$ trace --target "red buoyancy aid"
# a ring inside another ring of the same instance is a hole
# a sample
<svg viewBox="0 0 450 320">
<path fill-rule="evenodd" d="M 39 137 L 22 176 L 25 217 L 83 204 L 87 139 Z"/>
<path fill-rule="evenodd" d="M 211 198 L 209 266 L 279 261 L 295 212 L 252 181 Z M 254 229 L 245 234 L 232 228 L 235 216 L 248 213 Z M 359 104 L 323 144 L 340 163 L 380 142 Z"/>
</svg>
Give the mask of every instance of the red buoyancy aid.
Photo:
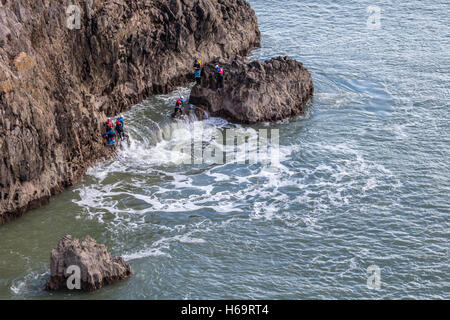
<svg viewBox="0 0 450 320">
<path fill-rule="evenodd" d="M 111 120 L 107 120 L 105 123 L 106 126 L 112 128 L 113 126 L 113 122 Z"/>
<path fill-rule="evenodd" d="M 222 68 L 218 68 L 220 69 L 217 69 L 217 73 L 222 76 L 224 75 L 224 70 Z"/>
</svg>

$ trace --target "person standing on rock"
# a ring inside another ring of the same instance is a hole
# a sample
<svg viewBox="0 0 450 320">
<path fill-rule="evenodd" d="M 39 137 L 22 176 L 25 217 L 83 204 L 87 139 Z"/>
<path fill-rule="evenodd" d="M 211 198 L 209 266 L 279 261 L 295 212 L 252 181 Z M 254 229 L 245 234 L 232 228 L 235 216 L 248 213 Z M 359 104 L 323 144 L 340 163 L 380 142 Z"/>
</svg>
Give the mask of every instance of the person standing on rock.
<svg viewBox="0 0 450 320">
<path fill-rule="evenodd" d="M 224 70 L 218 65 L 215 66 L 216 72 L 215 76 L 216 74 L 217 91 L 218 91 L 222 88 L 223 88 Z"/>
<path fill-rule="evenodd" d="M 196 82 L 197 85 L 201 85 L 201 60 L 200 60 L 196 58 L 194 61 L 194 66 L 193 64 L 194 70 L 194 74 Z"/>
</svg>

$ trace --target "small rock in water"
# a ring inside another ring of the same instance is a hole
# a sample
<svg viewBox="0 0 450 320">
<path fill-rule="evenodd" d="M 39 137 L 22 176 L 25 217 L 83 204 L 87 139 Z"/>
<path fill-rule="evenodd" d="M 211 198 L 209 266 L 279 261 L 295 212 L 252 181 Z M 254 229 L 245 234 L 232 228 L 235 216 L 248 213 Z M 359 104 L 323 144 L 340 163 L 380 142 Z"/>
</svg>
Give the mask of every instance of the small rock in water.
<svg viewBox="0 0 450 320">
<path fill-rule="evenodd" d="M 51 251 L 51 278 L 44 289 L 52 291 L 62 289 L 75 289 L 89 292 L 97 290 L 104 286 L 126 278 L 131 275 L 131 266 L 126 263 L 122 257 L 111 257 L 104 244 L 99 244 L 92 238 L 88 236 L 81 243 L 78 239 L 74 239 L 69 234 L 60 240 L 56 248 Z"/>
</svg>

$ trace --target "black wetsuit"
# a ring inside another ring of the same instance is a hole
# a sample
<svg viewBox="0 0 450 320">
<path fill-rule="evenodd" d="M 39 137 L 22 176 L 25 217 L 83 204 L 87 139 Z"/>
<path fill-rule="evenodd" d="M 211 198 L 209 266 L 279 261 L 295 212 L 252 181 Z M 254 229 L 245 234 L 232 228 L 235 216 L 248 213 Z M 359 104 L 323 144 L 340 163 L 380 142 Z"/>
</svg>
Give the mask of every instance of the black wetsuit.
<svg viewBox="0 0 450 320">
<path fill-rule="evenodd" d="M 178 115 L 182 116 L 184 113 L 184 100 L 180 100 L 182 99 L 178 100 L 175 107 L 174 112 L 172 115 L 172 117 L 177 117 Z"/>
<path fill-rule="evenodd" d="M 120 139 L 123 140 L 124 138 L 124 132 L 123 125 L 116 124 L 116 130 Z"/>
<path fill-rule="evenodd" d="M 218 91 L 221 88 L 223 88 L 223 86 L 224 72 L 222 68 L 220 68 L 216 70 L 217 89 Z"/>
</svg>

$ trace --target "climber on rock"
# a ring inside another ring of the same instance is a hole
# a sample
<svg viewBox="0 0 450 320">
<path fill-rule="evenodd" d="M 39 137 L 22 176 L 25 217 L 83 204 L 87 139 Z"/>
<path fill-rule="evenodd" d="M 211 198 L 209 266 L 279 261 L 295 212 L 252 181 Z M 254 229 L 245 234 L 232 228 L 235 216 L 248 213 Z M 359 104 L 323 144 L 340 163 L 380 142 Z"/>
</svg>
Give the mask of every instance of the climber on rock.
<svg viewBox="0 0 450 320">
<path fill-rule="evenodd" d="M 195 80 L 197 85 L 201 85 L 201 60 L 200 60 L 196 58 L 194 61 L 194 66 L 193 64 Z"/>
<path fill-rule="evenodd" d="M 112 130 L 114 125 L 113 126 L 113 121 L 109 118 L 105 121 L 104 125 L 105 127 L 105 131 L 108 132 L 110 130 Z"/>
<path fill-rule="evenodd" d="M 102 135 L 102 136 L 107 138 L 108 144 L 110 146 L 111 150 L 114 150 L 115 146 L 116 137 L 116 133 L 114 129 L 112 127 L 111 129 Z"/>
<path fill-rule="evenodd" d="M 124 127 L 124 120 L 120 115 L 116 120 L 116 124 L 115 129 L 117 133 L 119 138 L 122 140 L 126 139 L 125 138 Z"/>
<path fill-rule="evenodd" d="M 185 114 L 184 109 L 184 98 L 182 95 L 178 100 L 177 98 L 175 109 L 173 114 L 172 115 L 173 118 L 180 117 L 184 115 Z"/>
<path fill-rule="evenodd" d="M 216 76 L 217 90 L 218 91 L 222 88 L 223 88 L 224 70 L 218 65 L 215 66 L 216 71 L 215 76 Z"/>
</svg>

